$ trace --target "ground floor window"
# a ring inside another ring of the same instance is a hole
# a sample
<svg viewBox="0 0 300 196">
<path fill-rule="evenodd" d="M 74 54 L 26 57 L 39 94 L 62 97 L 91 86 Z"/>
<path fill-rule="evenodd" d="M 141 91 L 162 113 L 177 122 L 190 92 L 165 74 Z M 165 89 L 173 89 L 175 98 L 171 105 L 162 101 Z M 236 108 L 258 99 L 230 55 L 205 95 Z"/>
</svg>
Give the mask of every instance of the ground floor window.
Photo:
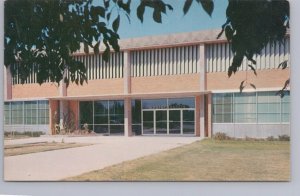
<svg viewBox="0 0 300 196">
<path fill-rule="evenodd" d="M 49 102 L 46 100 L 36 100 L 32 101 L 19 101 L 5 102 L 4 105 L 4 121 L 5 125 L 44 125 L 49 124 Z"/>
<path fill-rule="evenodd" d="M 124 100 L 103 100 L 99 101 L 80 101 L 80 125 L 82 129 L 84 124 L 88 124 L 89 129 L 101 134 L 124 134 Z"/>
<path fill-rule="evenodd" d="M 280 96 L 276 95 L 276 91 L 268 91 L 264 92 L 253 92 L 249 93 L 245 92 L 241 93 L 217 93 L 213 95 L 213 122 L 216 123 L 288 123 L 290 119 L 290 94 L 288 91 L 282 99 Z"/>
<path fill-rule="evenodd" d="M 131 101 L 132 130 L 135 135 L 173 135 L 171 134 L 180 135 L 195 135 L 195 98 L 181 98 L 169 99 L 135 99 Z M 82 129 L 84 124 L 88 124 L 90 130 L 92 130 L 100 134 L 124 134 L 124 100 L 102 100 L 100 101 L 80 101 L 79 108 L 80 106 L 80 125 Z"/>
</svg>

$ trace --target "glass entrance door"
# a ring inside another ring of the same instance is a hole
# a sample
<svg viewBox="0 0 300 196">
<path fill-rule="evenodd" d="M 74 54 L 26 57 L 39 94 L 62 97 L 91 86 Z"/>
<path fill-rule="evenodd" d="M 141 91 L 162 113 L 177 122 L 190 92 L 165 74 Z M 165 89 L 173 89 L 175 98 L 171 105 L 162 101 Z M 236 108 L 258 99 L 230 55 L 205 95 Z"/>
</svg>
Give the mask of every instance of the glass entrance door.
<svg viewBox="0 0 300 196">
<path fill-rule="evenodd" d="M 150 111 L 143 111 L 143 134 L 154 134 L 154 111 L 152 110 Z"/>
<path fill-rule="evenodd" d="M 143 113 L 143 132 L 141 132 L 145 135 L 191 135 L 195 134 L 195 124 L 194 120 L 195 116 L 195 110 L 191 109 L 155 109 L 151 110 L 143 110 L 142 115 Z"/>
<path fill-rule="evenodd" d="M 181 134 L 181 110 L 169 110 L 169 134 Z"/>
<path fill-rule="evenodd" d="M 169 111 L 165 110 L 156 110 L 155 113 L 155 121 L 156 119 L 155 124 L 156 124 L 155 127 L 156 127 L 155 132 L 157 134 L 165 134 L 165 136 L 168 132 L 167 131 L 167 126 L 168 122 L 167 117 L 167 112 Z"/>
</svg>

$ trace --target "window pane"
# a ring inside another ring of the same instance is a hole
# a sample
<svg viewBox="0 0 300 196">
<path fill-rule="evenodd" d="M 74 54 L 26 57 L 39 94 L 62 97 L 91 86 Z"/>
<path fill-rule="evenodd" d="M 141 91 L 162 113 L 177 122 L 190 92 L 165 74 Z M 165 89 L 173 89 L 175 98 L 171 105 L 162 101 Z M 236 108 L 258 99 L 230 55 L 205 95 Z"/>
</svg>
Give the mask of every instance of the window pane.
<svg viewBox="0 0 300 196">
<path fill-rule="evenodd" d="M 160 109 L 167 108 L 167 99 L 154 99 L 150 100 L 150 99 L 148 100 L 142 100 L 142 108 L 145 109 Z"/>
<path fill-rule="evenodd" d="M 141 122 L 141 100 L 132 100 L 132 123 L 140 124 Z"/>
<path fill-rule="evenodd" d="M 94 104 L 94 111 L 95 115 L 98 114 L 108 114 L 108 101 L 95 101 Z"/>
<path fill-rule="evenodd" d="M 271 113 L 267 114 L 258 114 L 258 122 L 263 123 L 279 123 L 280 121 L 280 114 L 274 114 Z"/>
<path fill-rule="evenodd" d="M 194 122 L 183 122 L 183 134 L 194 134 L 194 126 L 195 126 Z"/>
<path fill-rule="evenodd" d="M 169 108 L 195 108 L 195 103 L 194 98 L 171 98 L 173 99 L 168 99 Z"/>
<path fill-rule="evenodd" d="M 235 122 L 240 123 L 255 123 L 256 121 L 256 114 L 250 114 L 244 113 L 246 114 L 242 113 L 236 113 L 235 116 Z"/>
<path fill-rule="evenodd" d="M 91 101 L 82 101 L 79 103 L 80 111 L 80 124 L 82 124 L 82 125 L 86 123 L 89 124 L 93 124 L 93 102 Z"/>
</svg>

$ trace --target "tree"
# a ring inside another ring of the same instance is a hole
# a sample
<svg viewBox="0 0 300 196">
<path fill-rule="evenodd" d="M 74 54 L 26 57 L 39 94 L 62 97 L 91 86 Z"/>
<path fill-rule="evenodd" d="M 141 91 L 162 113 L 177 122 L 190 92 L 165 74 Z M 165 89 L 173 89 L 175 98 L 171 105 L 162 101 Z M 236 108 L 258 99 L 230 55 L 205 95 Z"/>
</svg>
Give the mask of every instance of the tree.
<svg viewBox="0 0 300 196">
<path fill-rule="evenodd" d="M 122 14 L 130 20 L 131 8 L 131 0 L 105 0 L 99 5 L 94 5 L 92 0 L 11 0 L 5 1 L 5 66 L 10 65 L 12 75 L 18 75 L 23 84 L 32 71 L 37 72 L 37 82 L 41 84 L 49 79 L 50 81 L 59 83 L 63 78 L 66 83 L 73 82 L 82 84 L 87 81 L 85 68 L 82 62 L 74 60 L 71 55 L 80 49 L 80 44 L 83 43 L 85 53 L 89 53 L 89 47 L 93 48 L 94 53 L 99 53 L 100 44 L 105 45 L 104 59 L 108 59 L 111 48 L 116 51 L 119 51 L 118 41 L 120 38 L 118 34 L 118 30 Z M 269 43 L 276 41 L 282 41 L 289 26 L 289 3 L 285 0 L 262 0 L 258 1 L 228 0 L 229 2 L 226 12 L 226 20 L 218 37 L 225 33 L 227 39 L 232 45 L 232 50 L 234 54 L 234 58 L 232 64 L 229 68 L 228 73 L 229 77 L 236 72 L 244 57 L 248 58 L 252 62 L 251 69 L 255 71 L 255 66 L 256 62 L 252 59 L 254 54 L 259 54 L 262 49 Z M 153 9 L 153 19 L 155 22 L 162 23 L 161 15 L 173 10 L 172 5 L 166 3 L 162 0 L 141 0 L 136 12 L 137 16 L 141 22 L 143 22 L 145 9 Z M 189 9 L 193 3 L 199 4 L 207 14 L 212 15 L 214 7 L 214 0 L 185 0 L 183 8 L 183 13 L 188 14 Z M 113 21 L 111 18 L 113 11 L 117 13 Z M 284 62 L 279 66 L 286 67 Z M 67 69 L 70 75 L 64 74 Z M 108 24 L 112 21 L 112 25 Z"/>
</svg>

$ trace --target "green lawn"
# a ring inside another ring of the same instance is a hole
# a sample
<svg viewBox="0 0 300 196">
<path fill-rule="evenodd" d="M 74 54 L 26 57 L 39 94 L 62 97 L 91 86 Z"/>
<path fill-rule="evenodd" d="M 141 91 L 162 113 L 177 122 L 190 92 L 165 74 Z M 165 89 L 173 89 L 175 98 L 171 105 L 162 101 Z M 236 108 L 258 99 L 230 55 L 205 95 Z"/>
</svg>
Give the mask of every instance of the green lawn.
<svg viewBox="0 0 300 196">
<path fill-rule="evenodd" d="M 219 141 L 207 139 L 157 154 L 122 163 L 99 170 L 83 174 L 82 175 L 66 179 L 68 181 L 151 181 L 288 181 L 290 178 L 290 143 L 281 141 Z"/>
</svg>

